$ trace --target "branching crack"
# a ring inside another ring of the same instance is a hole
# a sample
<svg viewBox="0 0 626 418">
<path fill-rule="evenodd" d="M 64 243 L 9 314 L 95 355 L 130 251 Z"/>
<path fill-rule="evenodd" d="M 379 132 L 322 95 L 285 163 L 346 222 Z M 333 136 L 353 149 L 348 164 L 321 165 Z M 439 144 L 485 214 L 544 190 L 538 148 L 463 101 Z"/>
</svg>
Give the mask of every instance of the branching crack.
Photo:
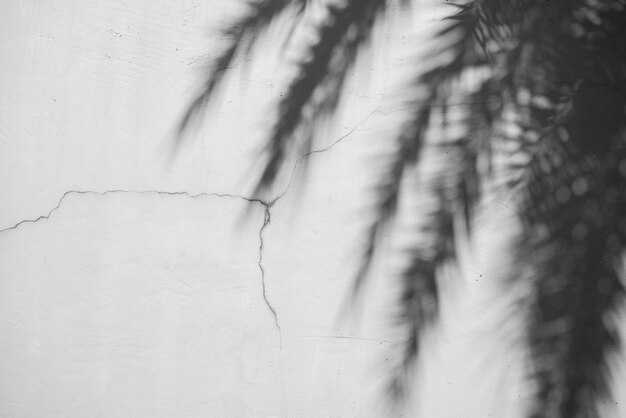
<svg viewBox="0 0 626 418">
<path fill-rule="evenodd" d="M 266 306 L 272 315 L 279 337 L 280 346 L 282 347 L 282 332 L 276 309 L 268 298 L 265 277 L 265 272 L 263 264 L 264 233 L 271 221 L 271 208 L 288 192 L 298 167 L 303 160 L 315 154 L 326 152 L 351 135 L 374 114 L 380 111 L 378 106 L 345 134 L 326 147 L 308 152 L 298 158 L 295 162 L 287 186 L 275 198 L 269 201 L 226 193 L 193 193 L 182 191 L 141 190 L 115 189 L 98 192 L 90 190 L 69 190 L 63 193 L 53 208 L 49 210 L 47 214 L 41 215 L 35 218 L 22 220 L 6 228 L 0 229 L 0 233 L 15 230 L 27 223 L 36 223 L 40 221 L 50 219 L 55 212 L 60 209 L 65 200 L 73 195 L 90 195 L 103 196 L 117 194 L 152 194 L 174 196 L 185 196 L 189 198 L 211 197 L 241 199 L 248 202 L 261 204 L 264 208 L 264 215 L 263 222 L 259 230 L 259 250 L 258 265 L 261 277 L 262 295 Z"/>
<path fill-rule="evenodd" d="M 261 274 L 262 292 L 265 303 L 267 307 L 273 315 L 275 324 L 279 334 L 280 344 L 282 348 L 282 332 L 276 311 L 272 304 L 267 297 L 264 268 L 262 263 L 263 259 L 263 233 L 265 229 L 271 222 L 271 208 L 283 197 L 287 194 L 291 185 L 298 167 L 303 160 L 315 154 L 326 152 L 338 144 L 351 135 L 372 116 L 379 111 L 380 104 L 351 129 L 343 135 L 326 147 L 310 151 L 299 157 L 295 162 L 293 167 L 287 184 L 283 190 L 275 198 L 270 201 L 265 201 L 259 200 L 259 202 L 265 206 L 265 212 L 264 221 L 259 233 L 259 239 L 260 243 L 259 250 L 259 259 L 258 263 Z"/>
<path fill-rule="evenodd" d="M 252 203 L 258 203 L 264 206 L 264 215 L 263 222 L 259 231 L 259 253 L 258 264 L 261 275 L 262 293 L 265 304 L 273 316 L 275 324 L 279 334 L 281 346 L 282 346 L 282 335 L 277 313 L 275 309 L 268 299 L 266 290 L 265 275 L 263 264 L 263 249 L 264 243 L 263 234 L 265 229 L 269 224 L 271 220 L 271 207 L 279 198 L 269 202 L 259 199 L 224 193 L 198 193 L 194 194 L 183 191 L 136 190 L 120 189 L 115 189 L 100 192 L 88 190 L 70 190 L 65 192 L 60 198 L 57 203 L 47 214 L 31 219 L 24 219 L 9 227 L 0 229 L 0 233 L 18 229 L 21 225 L 29 223 L 36 223 L 40 221 L 50 219 L 55 212 L 60 209 L 65 200 L 73 195 L 85 195 L 90 194 L 100 196 L 104 196 L 114 194 L 151 194 L 175 196 L 185 196 L 190 198 L 211 197 L 240 199 Z"/>
</svg>

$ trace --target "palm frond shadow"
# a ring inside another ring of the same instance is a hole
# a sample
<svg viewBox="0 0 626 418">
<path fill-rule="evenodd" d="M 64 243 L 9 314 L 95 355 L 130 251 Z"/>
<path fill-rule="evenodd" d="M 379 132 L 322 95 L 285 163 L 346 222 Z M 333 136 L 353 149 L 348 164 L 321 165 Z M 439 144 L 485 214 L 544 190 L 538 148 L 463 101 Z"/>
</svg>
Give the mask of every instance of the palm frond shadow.
<svg viewBox="0 0 626 418">
<path fill-rule="evenodd" d="M 624 305 L 623 260 L 626 237 L 626 28 L 626 0 L 470 0 L 453 6 L 454 10 L 429 41 L 430 53 L 406 88 L 408 116 L 399 135 L 389 138 L 382 169 L 377 173 L 371 222 L 364 235 L 362 261 L 355 276 L 353 296 L 359 294 L 380 246 L 381 235 L 391 227 L 403 195 L 429 193 L 434 205 L 420 215 L 425 218 L 418 235 L 425 237 L 406 248 L 404 269 L 395 276 L 403 287 L 397 303 L 399 326 L 407 332 L 398 367 L 391 371 L 390 392 L 396 400 L 404 398 L 424 330 L 436 325 L 439 309 L 438 270 L 458 258 L 453 245 L 465 231 L 472 234 L 477 210 L 493 201 L 494 193 L 513 197 L 519 229 L 510 269 L 501 286 L 526 289 L 511 311 L 525 319 L 524 342 L 530 352 L 528 379 L 534 389 L 528 401 L 528 417 L 599 417 L 601 402 L 611 396 L 609 363 L 620 347 L 614 315 Z M 293 149 L 311 153 L 316 123 L 336 113 L 343 85 L 359 53 L 372 37 L 372 29 L 396 3 L 406 10 L 411 0 L 330 0 L 324 3 L 325 18 L 313 25 L 314 38 L 304 46 L 294 76 L 276 107 L 277 115 L 266 144 L 266 159 L 256 187 L 257 193 L 273 183 Z M 192 120 L 202 115 L 202 104 L 211 98 L 237 53 L 253 50 L 259 36 L 288 10 L 295 10 L 293 24 L 303 24 L 302 16 L 310 4 L 305 0 L 261 0 L 248 3 L 248 10 L 227 33 L 230 41 L 206 77 L 206 82 L 180 122 L 179 133 L 188 130 Z M 436 185 L 431 191 L 402 189 L 403 180 L 424 162 L 426 147 L 444 156 L 444 163 L 429 182 Z"/>
</svg>

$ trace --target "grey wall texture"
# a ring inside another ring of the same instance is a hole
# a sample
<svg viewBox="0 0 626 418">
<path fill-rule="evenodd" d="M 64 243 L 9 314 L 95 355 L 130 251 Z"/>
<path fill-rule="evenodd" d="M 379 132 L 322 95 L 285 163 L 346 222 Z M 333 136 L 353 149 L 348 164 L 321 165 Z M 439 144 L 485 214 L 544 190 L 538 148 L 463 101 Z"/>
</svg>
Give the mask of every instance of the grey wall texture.
<svg viewBox="0 0 626 418">
<path fill-rule="evenodd" d="M 296 155 L 272 194 L 280 197 L 273 205 L 251 200 L 250 188 L 269 109 L 283 89 L 279 52 L 268 46 L 268 56 L 234 75 L 207 119 L 174 150 L 175 126 L 201 79 L 203 69 L 220 45 L 213 32 L 238 11 L 237 2 L 217 0 L 83 0 L 12 0 L 0 2 L 0 182 L 3 200 L 0 216 L 0 417 L 384 417 L 382 389 L 399 335 L 389 312 L 395 297 L 382 262 L 365 293 L 362 304 L 352 310 L 343 309 L 356 267 L 365 208 L 362 198 L 372 191 L 367 172 L 382 135 L 387 134 L 398 109 L 385 105 L 385 95 L 397 87 L 393 70 L 407 60 L 401 49 L 408 41 L 388 26 L 374 48 L 385 52 L 361 60 L 344 93 L 346 105 L 337 119 L 324 129 L 316 146 L 319 151 L 300 161 Z M 501 317 L 492 308 L 503 290 L 493 285 L 501 260 L 492 257 L 506 244 L 506 203 L 481 221 L 475 247 L 463 249 L 461 277 L 452 281 L 442 315 L 442 325 L 429 336 L 416 379 L 415 395 L 404 416 L 443 417 L 516 417 L 524 395 L 522 353 L 513 346 L 498 344 Z M 424 17 L 424 32 L 437 20 Z M 391 235 L 384 238 L 392 247 L 399 238 Z"/>
</svg>

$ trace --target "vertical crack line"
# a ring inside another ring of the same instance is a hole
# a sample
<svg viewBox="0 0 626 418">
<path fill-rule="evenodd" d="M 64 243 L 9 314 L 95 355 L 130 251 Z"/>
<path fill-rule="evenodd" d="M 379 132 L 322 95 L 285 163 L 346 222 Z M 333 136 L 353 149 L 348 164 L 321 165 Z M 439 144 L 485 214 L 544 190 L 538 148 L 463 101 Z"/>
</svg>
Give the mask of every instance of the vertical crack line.
<svg viewBox="0 0 626 418">
<path fill-rule="evenodd" d="M 268 298 L 265 277 L 265 271 L 263 265 L 264 234 L 266 227 L 271 223 L 271 208 L 276 200 L 268 203 L 263 201 L 259 202 L 264 206 L 264 214 L 263 223 L 259 231 L 259 252 L 258 265 L 261 276 L 262 294 L 265 304 L 272 315 L 274 319 L 274 323 L 278 332 L 280 349 L 282 346 L 282 331 L 276 310 Z"/>
</svg>

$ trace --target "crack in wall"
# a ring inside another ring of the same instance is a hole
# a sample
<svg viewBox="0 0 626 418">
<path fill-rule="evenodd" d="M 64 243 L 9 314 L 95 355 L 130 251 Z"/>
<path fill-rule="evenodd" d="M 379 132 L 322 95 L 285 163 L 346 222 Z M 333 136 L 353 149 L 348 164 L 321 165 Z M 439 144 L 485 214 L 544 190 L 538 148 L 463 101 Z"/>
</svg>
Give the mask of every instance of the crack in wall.
<svg viewBox="0 0 626 418">
<path fill-rule="evenodd" d="M 100 192 L 89 190 L 71 190 L 67 191 L 61 196 L 56 205 L 45 214 L 33 219 L 24 219 L 9 227 L 0 229 L 0 233 L 18 229 L 21 226 L 28 223 L 36 223 L 43 220 L 47 220 L 51 218 L 55 212 L 59 210 L 65 200 L 72 195 L 85 195 L 90 194 L 100 196 L 104 196 L 114 194 L 151 194 L 175 196 L 185 196 L 192 199 L 203 197 L 234 198 L 243 200 L 252 203 L 258 203 L 264 206 L 264 215 L 263 222 L 259 230 L 259 253 L 258 264 L 261 275 L 262 293 L 265 304 L 273 316 L 275 325 L 279 334 L 281 348 L 282 346 L 282 334 L 276 310 L 267 297 L 265 278 L 265 274 L 263 264 L 263 250 L 264 242 L 263 235 L 265 228 L 269 225 L 271 218 L 270 208 L 277 199 L 269 203 L 261 199 L 251 198 L 239 195 L 235 195 L 226 193 L 197 193 L 193 194 L 185 191 L 134 190 L 124 189 L 115 189 Z"/>
<path fill-rule="evenodd" d="M 54 207 L 45 214 L 32 219 L 24 219 L 9 227 L 0 229 L 0 233 L 18 229 L 22 225 L 50 219 L 68 197 L 74 195 L 85 195 L 90 194 L 100 196 L 125 193 L 132 194 L 151 194 L 175 196 L 185 196 L 189 198 L 211 197 L 240 199 L 248 202 L 261 204 L 264 208 L 264 215 L 263 222 L 259 230 L 259 250 L 258 265 L 261 277 L 262 293 L 264 302 L 273 317 L 275 326 L 278 332 L 280 346 L 282 349 L 282 331 L 277 312 L 267 295 L 267 289 L 265 277 L 265 270 L 263 265 L 264 233 L 271 221 L 271 209 L 279 200 L 287 194 L 291 185 L 298 167 L 303 160 L 315 154 L 323 153 L 331 149 L 351 135 L 374 114 L 381 111 L 379 105 L 346 133 L 326 147 L 310 151 L 302 155 L 295 161 L 286 188 L 270 201 L 226 193 L 192 193 L 184 191 L 135 190 L 125 189 L 113 189 L 100 192 L 91 190 L 69 190 L 63 193 Z"/>
<path fill-rule="evenodd" d="M 270 203 L 273 204 L 287 194 L 295 176 L 298 166 L 307 158 L 313 155 L 323 153 L 331 149 L 353 134 L 356 130 L 375 114 L 380 112 L 380 108 L 381 104 L 380 104 L 368 114 L 351 129 L 329 145 L 320 149 L 312 150 L 302 155 L 295 161 L 290 177 L 286 186 L 283 191 L 276 196 Z"/>
<path fill-rule="evenodd" d="M 263 265 L 263 255 L 264 241 L 263 234 L 266 227 L 271 223 L 271 206 L 277 201 L 274 200 L 268 203 L 262 202 L 265 209 L 263 223 L 259 231 L 259 251 L 258 266 L 261 274 L 262 296 L 267 307 L 273 316 L 275 326 L 277 329 L 279 337 L 279 344 L 282 349 L 282 331 L 276 310 L 268 298 L 265 277 L 265 271 Z"/>
<path fill-rule="evenodd" d="M 257 200 L 265 206 L 264 222 L 259 232 L 259 242 L 260 240 L 258 265 L 261 274 L 262 292 L 263 298 L 267 307 L 274 317 L 274 322 L 279 334 L 280 347 L 282 348 L 282 331 L 276 310 L 268 298 L 266 290 L 265 273 L 264 268 L 262 263 L 263 259 L 263 247 L 264 243 L 263 236 L 264 229 L 271 223 L 271 209 L 280 199 L 286 195 L 290 188 L 298 167 L 303 160 L 315 154 L 326 152 L 337 145 L 352 134 L 373 115 L 378 112 L 380 108 L 380 104 L 350 130 L 326 147 L 319 149 L 310 151 L 300 156 L 295 162 L 291 171 L 290 177 L 283 191 L 271 200 L 267 201 Z"/>
<path fill-rule="evenodd" d="M 135 194 L 150 194 L 179 196 L 186 196 L 190 198 L 209 197 L 232 198 L 241 199 L 253 203 L 259 203 L 267 207 L 267 203 L 260 199 L 249 198 L 244 196 L 236 195 L 225 193 L 207 193 L 203 192 L 194 194 L 186 191 L 170 191 L 148 190 L 139 190 L 113 189 L 100 192 L 89 190 L 70 190 L 63 193 L 56 205 L 46 214 L 33 219 L 24 219 L 9 227 L 0 229 L 0 233 L 6 232 L 10 230 L 14 230 L 27 223 L 36 223 L 40 221 L 49 219 L 61 206 L 66 199 L 72 195 L 84 195 L 91 194 L 101 196 L 112 194 L 130 193 Z"/>
</svg>

